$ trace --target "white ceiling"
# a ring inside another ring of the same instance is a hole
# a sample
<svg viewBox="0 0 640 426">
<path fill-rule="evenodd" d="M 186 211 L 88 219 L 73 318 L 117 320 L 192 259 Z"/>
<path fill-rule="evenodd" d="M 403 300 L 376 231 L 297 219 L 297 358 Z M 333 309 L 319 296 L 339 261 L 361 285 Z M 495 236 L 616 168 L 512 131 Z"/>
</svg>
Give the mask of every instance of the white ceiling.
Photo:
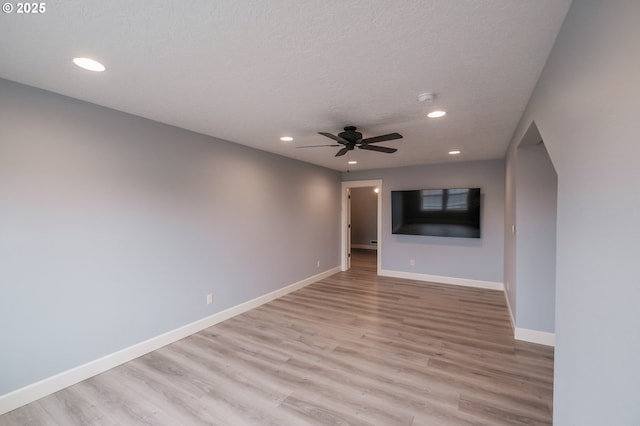
<svg viewBox="0 0 640 426">
<path fill-rule="evenodd" d="M 44 15 L 0 14 L 0 77 L 271 152 L 343 171 L 348 158 L 360 162 L 352 170 L 483 159 L 502 158 L 548 55 L 571 0 L 417 0 L 413 1 L 333 0 L 235 0 L 199 1 L 63 0 L 47 3 Z M 400 149 L 394 155 L 356 150 L 344 157 L 333 158 L 338 148 L 295 149 L 299 146 L 334 142 L 316 133 L 322 131 L 336 134 L 346 125 L 355 124 L 366 137 L 399 131 L 405 138 L 379 144 Z M 70 60 L 81 55 L 100 60 L 108 68 L 103 74 L 80 70 Z M 448 115 L 439 120 L 427 119 L 425 113 L 436 108 L 448 110 Z M 423 92 L 436 93 L 434 103 L 418 103 L 417 96 Z M 452 158 L 446 152 L 459 148 L 463 154 Z M 296 139 L 286 144 L 278 139 L 285 134 Z"/>
</svg>

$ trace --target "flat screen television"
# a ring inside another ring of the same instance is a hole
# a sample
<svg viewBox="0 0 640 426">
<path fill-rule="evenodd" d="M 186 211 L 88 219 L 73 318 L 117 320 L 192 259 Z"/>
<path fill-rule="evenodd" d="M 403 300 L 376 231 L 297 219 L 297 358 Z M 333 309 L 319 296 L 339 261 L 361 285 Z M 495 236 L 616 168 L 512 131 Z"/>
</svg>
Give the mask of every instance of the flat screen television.
<svg viewBox="0 0 640 426">
<path fill-rule="evenodd" d="M 395 191 L 391 191 L 392 207 L 392 234 L 436 236 L 441 237 L 480 238 L 481 224 L 480 216 L 481 204 L 481 188 L 448 188 L 446 189 L 430 189 Z"/>
</svg>

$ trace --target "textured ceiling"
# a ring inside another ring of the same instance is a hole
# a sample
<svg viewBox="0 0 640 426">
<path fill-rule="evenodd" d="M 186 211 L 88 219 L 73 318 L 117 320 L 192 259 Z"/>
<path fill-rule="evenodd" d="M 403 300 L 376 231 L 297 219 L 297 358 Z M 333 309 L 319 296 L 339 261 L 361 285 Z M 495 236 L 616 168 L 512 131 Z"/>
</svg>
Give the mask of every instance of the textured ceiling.
<svg viewBox="0 0 640 426">
<path fill-rule="evenodd" d="M 551 48 L 571 0 L 467 0 L 367 1 L 363 0 L 285 1 L 254 0 L 180 1 L 83 0 L 47 2 L 44 15 L 0 14 L 0 77 L 271 152 L 343 171 L 348 158 L 359 162 L 352 170 L 469 160 L 502 158 Z M 316 132 L 338 133 L 347 124 L 357 125 L 366 137 L 399 131 L 405 139 L 379 144 L 400 149 L 395 155 L 357 150 L 342 158 L 333 157 L 338 148 L 295 149 L 299 146 L 333 143 Z M 103 73 L 91 73 L 77 68 L 70 59 L 83 55 L 100 60 L 108 69 Z M 425 113 L 438 107 L 447 110 L 449 115 L 437 120 L 426 119 Z M 418 103 L 417 96 L 424 91 L 438 95 L 433 103 Z M 452 158 L 446 152 L 459 148 L 463 154 Z M 296 139 L 285 144 L 278 139 L 285 134 Z"/>
</svg>

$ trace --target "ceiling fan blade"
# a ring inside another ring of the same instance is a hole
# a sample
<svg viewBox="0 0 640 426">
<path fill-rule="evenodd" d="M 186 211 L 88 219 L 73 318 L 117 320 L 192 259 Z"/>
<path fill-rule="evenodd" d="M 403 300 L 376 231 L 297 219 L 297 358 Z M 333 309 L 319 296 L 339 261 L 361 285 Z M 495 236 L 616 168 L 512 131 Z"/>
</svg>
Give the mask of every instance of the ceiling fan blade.
<svg viewBox="0 0 640 426">
<path fill-rule="evenodd" d="M 334 140 L 338 142 L 343 145 L 345 145 L 350 142 L 338 136 L 336 136 L 332 134 L 324 132 L 318 132 L 319 134 Z"/>
<path fill-rule="evenodd" d="M 336 153 L 335 157 L 342 156 L 346 154 L 349 150 L 349 148 L 348 147 L 344 147 Z"/>
<path fill-rule="evenodd" d="M 394 140 L 403 138 L 403 136 L 397 133 L 389 133 L 391 134 L 387 134 L 379 136 L 363 139 L 361 142 L 363 144 L 367 144 L 380 142 Z"/>
<path fill-rule="evenodd" d="M 343 145 L 335 144 L 324 144 L 326 145 L 321 145 L 303 146 L 299 146 L 295 148 L 307 148 L 324 147 L 339 147 Z"/>
<path fill-rule="evenodd" d="M 358 148 L 362 149 L 380 152 L 387 153 L 393 153 L 397 151 L 397 149 L 393 148 L 379 146 L 363 145 Z"/>
</svg>

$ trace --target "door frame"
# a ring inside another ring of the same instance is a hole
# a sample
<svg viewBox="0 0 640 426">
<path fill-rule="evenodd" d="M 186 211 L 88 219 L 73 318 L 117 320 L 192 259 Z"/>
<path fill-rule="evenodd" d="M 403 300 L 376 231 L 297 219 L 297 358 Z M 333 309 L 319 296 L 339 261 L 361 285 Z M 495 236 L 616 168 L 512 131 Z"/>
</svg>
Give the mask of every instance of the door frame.
<svg viewBox="0 0 640 426">
<path fill-rule="evenodd" d="M 380 275 L 381 265 L 382 243 L 382 211 L 383 183 L 383 179 L 374 179 L 376 180 L 346 181 L 342 181 L 342 210 L 341 215 L 342 219 L 341 224 L 342 235 L 341 240 L 341 270 L 346 271 L 349 266 L 348 256 L 350 252 L 348 245 L 349 234 L 350 212 L 348 208 L 348 193 L 350 188 L 375 187 L 379 188 L 377 207 L 377 274 Z"/>
</svg>

